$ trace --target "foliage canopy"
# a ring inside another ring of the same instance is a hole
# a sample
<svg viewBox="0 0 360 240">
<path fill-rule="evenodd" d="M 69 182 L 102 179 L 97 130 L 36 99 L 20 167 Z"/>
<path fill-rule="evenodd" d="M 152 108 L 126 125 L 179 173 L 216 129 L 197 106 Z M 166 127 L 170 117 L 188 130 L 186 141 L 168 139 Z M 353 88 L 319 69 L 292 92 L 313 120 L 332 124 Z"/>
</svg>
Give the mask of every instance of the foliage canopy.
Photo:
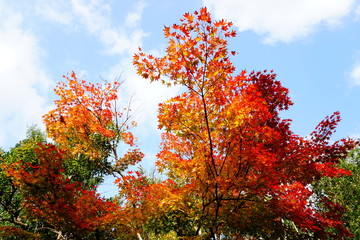
<svg viewBox="0 0 360 240">
<path fill-rule="evenodd" d="M 168 86 L 181 85 L 184 92 L 159 105 L 159 128 L 163 130 L 156 168 L 162 175 L 158 180 L 144 171 L 126 172 L 127 168 L 140 162 L 144 155 L 137 147 L 130 129 L 135 123 L 129 123 L 130 117 L 127 109 L 119 110 L 116 104 L 120 82 L 93 84 L 79 79 L 74 72 L 65 77 L 66 82 L 58 84 L 55 91 L 59 98 L 55 103 L 56 108 L 43 115 L 47 136 L 53 140 L 52 144 L 47 142 L 46 137 L 38 129 L 31 129 L 27 138 L 9 151 L 1 153 L 0 190 L 0 237 L 7 239 L 146 239 L 154 238 L 209 239 L 320 239 L 350 237 L 350 232 L 345 227 L 343 221 L 353 230 L 352 212 L 342 218 L 344 208 L 352 209 L 353 200 L 338 200 L 330 183 L 334 181 L 339 184 L 352 176 L 349 170 L 358 171 L 343 164 L 337 165 L 358 143 L 348 138 L 331 143 L 330 138 L 340 120 L 339 111 L 325 118 L 307 138 L 301 137 L 290 131 L 290 120 L 280 118 L 280 112 L 288 109 L 292 104 L 286 88 L 282 86 L 272 71 L 236 73 L 230 57 L 237 52 L 227 50 L 228 39 L 236 36 L 231 23 L 224 20 L 214 21 L 205 7 L 191 14 L 186 12 L 179 24 L 164 28 L 164 35 L 169 41 L 164 57 L 149 56 L 141 50 L 133 56 L 133 63 L 139 75 L 151 81 L 159 81 Z M 96 188 L 108 174 L 116 176 L 120 194 L 114 199 L 102 199 L 96 192 Z M 118 156 L 119 143 L 125 143 L 127 150 L 123 156 Z"/>
</svg>

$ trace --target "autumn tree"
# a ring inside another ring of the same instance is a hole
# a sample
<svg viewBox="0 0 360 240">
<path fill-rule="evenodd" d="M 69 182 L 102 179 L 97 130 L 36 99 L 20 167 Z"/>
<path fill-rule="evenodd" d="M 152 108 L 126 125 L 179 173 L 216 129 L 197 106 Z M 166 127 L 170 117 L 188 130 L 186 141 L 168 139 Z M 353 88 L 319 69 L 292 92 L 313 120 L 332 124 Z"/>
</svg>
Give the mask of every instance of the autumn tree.
<svg viewBox="0 0 360 240">
<path fill-rule="evenodd" d="M 142 159 L 143 155 L 135 144 L 135 139 L 129 128 L 137 124 L 130 122 L 129 108 L 119 110 L 117 103 L 117 89 L 121 84 L 117 82 L 112 83 L 94 84 L 78 79 L 74 72 L 68 77 L 64 77 L 67 81 L 58 84 L 54 91 L 59 97 L 55 102 L 56 108 L 44 115 L 47 136 L 52 139 L 52 143 L 48 143 L 45 136 L 38 130 L 30 131 L 27 138 L 8 152 L 2 153 L 1 162 L 0 181 L 5 184 L 0 190 L 3 194 L 0 198 L 0 221 L 1 237 L 7 239 L 116 239 L 134 239 L 136 234 L 130 226 L 126 211 L 117 201 L 102 198 L 96 191 L 96 187 L 101 183 L 106 175 L 122 176 L 127 167 L 137 163 Z M 117 151 L 120 143 L 124 143 L 122 151 L 126 153 L 122 157 Z"/>
<path fill-rule="evenodd" d="M 87 166 L 88 169 L 99 175 L 104 174 L 120 174 L 130 165 L 135 164 L 141 160 L 143 155 L 136 146 L 134 137 L 129 130 L 130 127 L 136 125 L 135 121 L 130 122 L 131 117 L 128 106 L 120 110 L 117 101 L 117 93 L 120 83 L 115 81 L 114 83 L 107 82 L 95 84 L 79 79 L 73 71 L 70 76 L 64 76 L 67 82 L 60 82 L 55 89 L 55 93 L 60 97 L 55 102 L 56 108 L 48 112 L 43 117 L 47 132 L 49 137 L 54 140 L 58 147 L 75 158 L 77 162 L 71 162 L 81 169 L 74 169 L 75 174 L 81 172 L 83 166 Z M 131 148 L 123 156 L 119 156 L 118 151 L 118 145 L 122 142 Z M 82 180 L 87 178 L 89 176 L 85 176 Z"/>
<path fill-rule="evenodd" d="M 338 112 L 324 119 L 308 137 L 304 138 L 293 133 L 290 129 L 290 119 L 281 119 L 279 113 L 292 105 L 287 89 L 281 85 L 273 72 L 250 72 L 242 71 L 237 74 L 230 58 L 235 52 L 229 52 L 227 39 L 236 36 L 236 32 L 231 29 L 232 23 L 224 20 L 214 21 L 205 7 L 191 14 L 186 12 L 179 24 L 164 28 L 164 34 L 168 41 L 165 57 L 156 57 L 145 54 L 141 49 L 132 59 L 139 75 L 151 81 L 159 81 L 168 86 L 178 85 L 183 86 L 184 92 L 159 105 L 159 128 L 164 130 L 157 165 L 160 172 L 166 174 L 168 179 L 158 183 L 152 183 L 140 173 L 119 179 L 118 183 L 128 198 L 128 208 L 138 213 L 142 211 L 147 214 L 141 224 L 148 225 L 155 221 L 166 226 L 166 231 L 174 230 L 179 237 L 201 237 L 215 239 L 230 239 L 253 238 L 274 239 L 278 238 L 297 239 L 306 238 L 323 239 L 335 234 L 339 237 L 350 235 L 340 219 L 342 209 L 339 204 L 332 202 L 325 196 L 315 196 L 311 184 L 325 176 L 332 178 L 350 174 L 350 171 L 344 170 L 335 166 L 355 145 L 354 141 L 343 139 L 330 144 L 330 138 L 341 118 Z M 326 206 L 327 211 L 317 211 L 320 203 Z"/>
</svg>

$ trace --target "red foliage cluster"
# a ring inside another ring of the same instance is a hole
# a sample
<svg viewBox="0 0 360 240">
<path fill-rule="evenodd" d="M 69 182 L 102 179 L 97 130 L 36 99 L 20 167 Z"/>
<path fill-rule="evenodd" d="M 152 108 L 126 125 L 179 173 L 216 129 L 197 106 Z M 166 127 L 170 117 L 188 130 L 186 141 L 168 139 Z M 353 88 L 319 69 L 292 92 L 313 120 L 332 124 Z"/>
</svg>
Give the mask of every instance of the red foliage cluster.
<svg viewBox="0 0 360 240">
<path fill-rule="evenodd" d="M 19 188 L 24 199 L 25 208 L 29 217 L 39 220 L 46 223 L 54 229 L 72 233 L 79 237 L 85 236 L 96 229 L 101 229 L 113 221 L 117 214 L 121 210 L 119 206 L 102 198 L 94 191 L 87 190 L 83 189 L 81 183 L 76 182 L 72 182 L 70 178 L 64 175 L 63 162 L 63 152 L 53 145 L 39 144 L 35 151 L 38 161 L 37 163 L 22 162 L 20 161 L 9 165 L 5 170 L 7 174 Z"/>
</svg>

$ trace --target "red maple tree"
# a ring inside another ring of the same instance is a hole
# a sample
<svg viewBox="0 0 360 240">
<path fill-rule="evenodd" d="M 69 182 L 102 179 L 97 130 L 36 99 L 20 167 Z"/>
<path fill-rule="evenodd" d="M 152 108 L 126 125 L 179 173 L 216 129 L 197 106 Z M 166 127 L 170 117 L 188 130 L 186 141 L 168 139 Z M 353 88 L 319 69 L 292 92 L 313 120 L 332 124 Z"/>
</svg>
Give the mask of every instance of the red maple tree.
<svg viewBox="0 0 360 240">
<path fill-rule="evenodd" d="M 205 7 L 198 12 L 185 14 L 180 23 L 164 29 L 164 35 L 169 41 L 164 58 L 145 54 L 142 50 L 134 55 L 133 62 L 139 75 L 151 81 L 160 81 L 168 86 L 179 85 L 184 86 L 184 92 L 161 104 L 159 108 L 159 127 L 164 130 L 157 165 L 159 171 L 167 174 L 168 180 L 153 184 L 140 175 L 131 179 L 119 179 L 119 186 L 132 185 L 132 192 L 137 191 L 136 198 L 129 194 L 129 207 L 136 206 L 152 213 L 158 221 L 162 219 L 177 222 L 169 227 L 181 236 L 193 236 L 204 235 L 215 239 L 225 236 L 233 238 L 258 237 L 272 238 L 288 236 L 310 236 L 314 238 L 325 238 L 335 232 L 338 237 L 350 235 L 339 220 L 342 207 L 314 195 L 310 184 L 324 176 L 337 177 L 351 173 L 335 166 L 355 145 L 354 141 L 343 139 L 330 144 L 330 137 L 340 119 L 338 111 L 323 120 L 309 136 L 304 138 L 293 133 L 290 129 L 290 120 L 280 118 L 279 112 L 287 109 L 293 104 L 288 95 L 288 90 L 277 80 L 275 73 L 266 71 L 236 74 L 229 57 L 236 52 L 229 52 L 227 38 L 236 37 L 236 32 L 231 29 L 232 23 L 222 20 L 214 21 Z M 324 203 L 329 211 L 319 211 L 320 202 Z M 157 190 L 162 188 L 161 195 Z"/>
<path fill-rule="evenodd" d="M 35 151 L 37 162 L 27 162 L 19 161 L 5 167 L 5 171 L 19 189 L 23 198 L 24 207 L 28 219 L 42 222 L 42 228 L 50 230 L 56 233 L 58 239 L 77 238 L 84 238 L 97 232 L 103 236 L 113 236 L 115 227 L 120 221 L 122 215 L 122 211 L 121 207 L 112 202 L 100 197 L 94 190 L 87 190 L 83 188 L 81 183 L 72 181 L 64 175 L 65 171 L 63 167 L 65 153 L 52 144 L 39 144 Z M 11 232 L 17 229 L 6 229 Z"/>
</svg>

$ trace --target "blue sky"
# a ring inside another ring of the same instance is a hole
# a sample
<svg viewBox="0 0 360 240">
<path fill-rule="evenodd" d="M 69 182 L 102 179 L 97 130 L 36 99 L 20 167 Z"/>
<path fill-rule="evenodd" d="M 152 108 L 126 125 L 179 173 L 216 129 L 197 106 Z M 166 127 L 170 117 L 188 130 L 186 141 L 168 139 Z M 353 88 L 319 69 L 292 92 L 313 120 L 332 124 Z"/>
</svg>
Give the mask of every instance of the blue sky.
<svg viewBox="0 0 360 240">
<path fill-rule="evenodd" d="M 121 102 L 126 104 L 132 96 L 133 115 L 140 125 L 134 130 L 140 147 L 146 155 L 143 165 L 152 166 L 159 143 L 159 132 L 156 125 L 157 104 L 176 94 L 178 90 L 164 87 L 158 84 L 151 84 L 137 76 L 131 64 L 132 56 L 140 45 L 146 52 L 162 55 L 167 44 L 162 33 L 163 26 L 177 23 L 183 14 L 207 6 L 215 19 L 224 18 L 233 22 L 238 34 L 236 38 L 231 40 L 229 48 L 239 53 L 233 60 L 237 70 L 274 70 L 282 84 L 289 89 L 294 105 L 289 111 L 283 113 L 284 117 L 293 119 L 292 128 L 295 133 L 304 136 L 308 135 L 324 117 L 336 111 L 341 111 L 342 120 L 333 140 L 349 136 L 354 137 L 360 136 L 360 1 L 354 0 L 206 0 L 186 0 L 182 1 L 164 0 L 123 1 L 119 0 L 30 0 L 26 1 L 0 0 L 0 146 L 7 149 L 15 144 L 25 136 L 27 126 L 35 124 L 41 125 L 41 116 L 53 107 L 54 94 L 52 90 L 57 82 L 62 80 L 61 76 L 74 70 L 81 77 L 90 81 L 100 81 L 100 77 L 111 80 L 118 78 L 124 81 L 119 97 Z"/>
</svg>

